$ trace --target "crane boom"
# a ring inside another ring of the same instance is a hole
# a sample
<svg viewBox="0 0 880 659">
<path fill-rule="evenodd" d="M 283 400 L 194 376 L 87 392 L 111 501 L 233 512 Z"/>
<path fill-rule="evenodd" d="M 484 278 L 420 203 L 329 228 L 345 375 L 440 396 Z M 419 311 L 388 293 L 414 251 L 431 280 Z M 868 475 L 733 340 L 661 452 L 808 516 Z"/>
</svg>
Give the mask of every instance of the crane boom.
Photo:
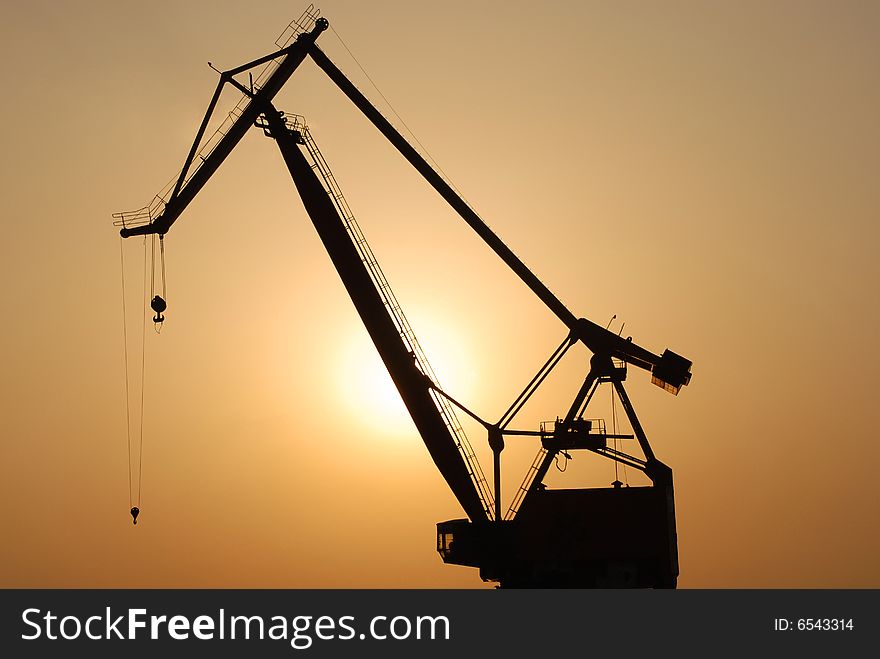
<svg viewBox="0 0 880 659">
<path fill-rule="evenodd" d="M 481 500 L 468 469 L 432 396 L 432 382 L 417 366 L 416 357 L 401 340 L 400 334 L 349 235 L 344 222 L 310 164 L 298 146 L 303 140 L 299 133 L 287 129 L 283 119 L 273 109 L 267 109 L 265 115 L 270 135 L 275 139 L 309 216 L 405 404 L 436 465 L 469 518 L 476 523 L 488 521 L 487 505 Z"/>
</svg>

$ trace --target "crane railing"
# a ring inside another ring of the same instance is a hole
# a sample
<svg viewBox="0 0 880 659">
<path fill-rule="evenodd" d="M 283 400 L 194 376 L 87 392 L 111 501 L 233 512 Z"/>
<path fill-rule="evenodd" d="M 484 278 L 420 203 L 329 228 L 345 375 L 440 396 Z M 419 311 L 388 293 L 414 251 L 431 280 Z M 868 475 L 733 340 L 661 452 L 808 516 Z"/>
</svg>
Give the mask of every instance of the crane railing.
<svg viewBox="0 0 880 659">
<path fill-rule="evenodd" d="M 362 260 L 403 342 L 419 369 L 439 389 L 438 380 L 406 317 L 327 163 L 310 133 L 302 117 L 298 115 L 285 115 L 285 121 L 288 128 L 300 134 L 310 158 L 312 167 L 318 171 L 325 189 L 342 217 L 348 233 Z M 431 395 L 441 417 L 454 439 L 488 517 L 492 520 L 494 513 L 494 498 L 476 455 L 450 402 L 432 388 Z"/>
<path fill-rule="evenodd" d="M 547 454 L 547 449 L 542 446 L 539 450 L 524 478 L 505 515 L 504 519 L 509 521 L 514 519 L 526 495 L 532 487 L 535 478 Z"/>
</svg>

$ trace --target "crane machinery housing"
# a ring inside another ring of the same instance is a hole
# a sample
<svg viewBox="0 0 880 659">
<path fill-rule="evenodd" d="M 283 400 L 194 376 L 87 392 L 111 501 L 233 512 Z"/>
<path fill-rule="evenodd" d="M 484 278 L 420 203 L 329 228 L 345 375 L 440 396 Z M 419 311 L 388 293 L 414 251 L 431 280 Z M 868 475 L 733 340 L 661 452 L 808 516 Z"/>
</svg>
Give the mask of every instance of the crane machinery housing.
<svg viewBox="0 0 880 659">
<path fill-rule="evenodd" d="M 433 460 L 467 517 L 437 524 L 437 550 L 445 563 L 479 568 L 481 578 L 508 587 L 675 587 L 679 574 L 672 470 L 655 456 L 624 387 L 629 365 L 650 372 L 653 383 L 675 394 L 691 380 L 691 362 L 667 349 L 660 356 L 586 319 L 576 317 L 501 240 L 315 44 L 329 24 L 312 6 L 282 34 L 276 51 L 223 73 L 174 186 L 137 211 L 113 214 L 122 237 L 154 234 L 162 238 L 250 128 L 257 127 L 275 141 L 309 216 Z M 422 349 L 303 118 L 278 111 L 272 103 L 276 95 L 308 56 L 479 236 L 565 326 L 565 337 L 497 423 L 488 422 L 440 388 Z M 579 342 L 591 351 L 590 368 L 564 415 L 536 430 L 515 429 L 509 424 L 571 347 Z M 588 451 L 646 473 L 650 486 L 622 487 L 618 480 L 609 488 L 550 489 L 544 482 L 550 467 L 560 455 L 568 457 L 571 451 Z M 506 513 L 501 506 L 501 458 L 506 436 L 532 436 L 540 441 L 538 453 Z M 608 433 L 603 420 L 585 418 L 587 407 L 600 384 L 610 384 L 620 400 L 634 434 Z M 491 488 L 457 417 L 456 410 L 475 419 L 484 429 L 493 457 L 493 482 Z M 221 93 L 227 84 L 241 92 L 242 98 L 213 135 L 205 137 Z M 642 457 L 623 452 L 608 440 L 636 438 Z M 152 305 L 159 323 L 167 303 L 158 295 Z M 236 78 L 246 73 L 251 77 L 247 85 Z M 256 80 L 251 73 L 258 67 L 263 67 Z"/>
</svg>

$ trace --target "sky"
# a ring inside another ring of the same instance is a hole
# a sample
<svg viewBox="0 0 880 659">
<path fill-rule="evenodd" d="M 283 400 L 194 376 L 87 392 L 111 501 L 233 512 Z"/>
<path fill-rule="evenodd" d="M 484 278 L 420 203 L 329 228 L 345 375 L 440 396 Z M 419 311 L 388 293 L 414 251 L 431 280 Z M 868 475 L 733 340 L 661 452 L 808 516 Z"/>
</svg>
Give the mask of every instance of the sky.
<svg viewBox="0 0 880 659">
<path fill-rule="evenodd" d="M 631 368 L 626 386 L 657 456 L 674 469 L 682 588 L 880 587 L 877 370 L 878 172 L 880 148 L 880 5 L 873 2 L 412 2 L 327 0 L 318 6 L 331 25 L 318 45 L 401 129 L 404 124 L 494 230 L 575 314 L 611 327 L 658 354 L 666 347 L 693 360 L 693 380 L 676 398 L 651 385 L 649 374 Z M 119 239 L 110 214 L 143 206 L 179 170 L 218 78 L 206 62 L 225 70 L 273 51 L 275 38 L 304 8 L 285 2 L 82 2 L 33 1 L 0 6 L 0 53 L 7 64 L 7 97 L 0 109 L 4 322 L 0 325 L 1 587 L 319 587 L 484 588 L 474 569 L 444 565 L 435 551 L 435 522 L 464 516 L 420 441 L 305 213 L 274 144 L 255 130 L 243 140 L 166 237 L 167 319 L 160 334 L 140 331 L 144 241 Z M 445 389 L 485 418 L 495 421 L 565 335 L 565 329 L 440 199 L 309 60 L 276 98 L 278 108 L 305 116 Z M 575 349 L 514 424 L 528 430 L 565 412 L 587 367 L 589 353 Z M 616 476 L 611 463 L 577 454 L 569 471 L 550 477 L 552 486 L 607 486 Z M 505 508 L 537 450 L 533 439 L 510 439 L 504 455 Z M 142 477 L 129 485 L 121 260 L 125 265 L 131 426 Z M 491 466 L 484 432 L 465 424 L 487 474 Z M 600 389 L 595 415 L 611 419 L 611 394 Z M 141 343 L 143 335 L 143 443 L 139 443 Z M 141 515 L 135 528 L 128 512 L 139 486 Z"/>
</svg>

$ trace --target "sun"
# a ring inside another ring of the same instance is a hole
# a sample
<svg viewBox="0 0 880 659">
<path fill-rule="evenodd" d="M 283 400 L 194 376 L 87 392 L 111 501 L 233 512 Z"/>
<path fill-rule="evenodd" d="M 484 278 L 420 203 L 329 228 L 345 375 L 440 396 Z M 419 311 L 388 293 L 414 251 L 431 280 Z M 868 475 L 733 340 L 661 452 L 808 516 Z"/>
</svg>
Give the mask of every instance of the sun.
<svg viewBox="0 0 880 659">
<path fill-rule="evenodd" d="M 410 439 L 418 433 L 398 391 L 372 341 L 361 327 L 357 331 L 347 332 L 339 343 L 335 368 L 335 387 L 341 396 L 341 407 L 359 426 L 389 439 Z M 446 385 L 453 381 L 458 385 L 468 381 L 471 373 L 450 335 L 439 326 L 432 326 L 425 330 L 425 335 L 431 337 L 430 345 L 422 345 L 441 384 Z M 461 387 L 457 385 L 457 394 L 462 394 Z"/>
<path fill-rule="evenodd" d="M 381 358 L 366 332 L 362 330 L 347 333 L 340 345 L 335 369 L 336 389 L 341 393 L 341 406 L 357 425 L 378 435 L 392 439 L 411 437 L 416 431 L 408 412 Z"/>
</svg>

